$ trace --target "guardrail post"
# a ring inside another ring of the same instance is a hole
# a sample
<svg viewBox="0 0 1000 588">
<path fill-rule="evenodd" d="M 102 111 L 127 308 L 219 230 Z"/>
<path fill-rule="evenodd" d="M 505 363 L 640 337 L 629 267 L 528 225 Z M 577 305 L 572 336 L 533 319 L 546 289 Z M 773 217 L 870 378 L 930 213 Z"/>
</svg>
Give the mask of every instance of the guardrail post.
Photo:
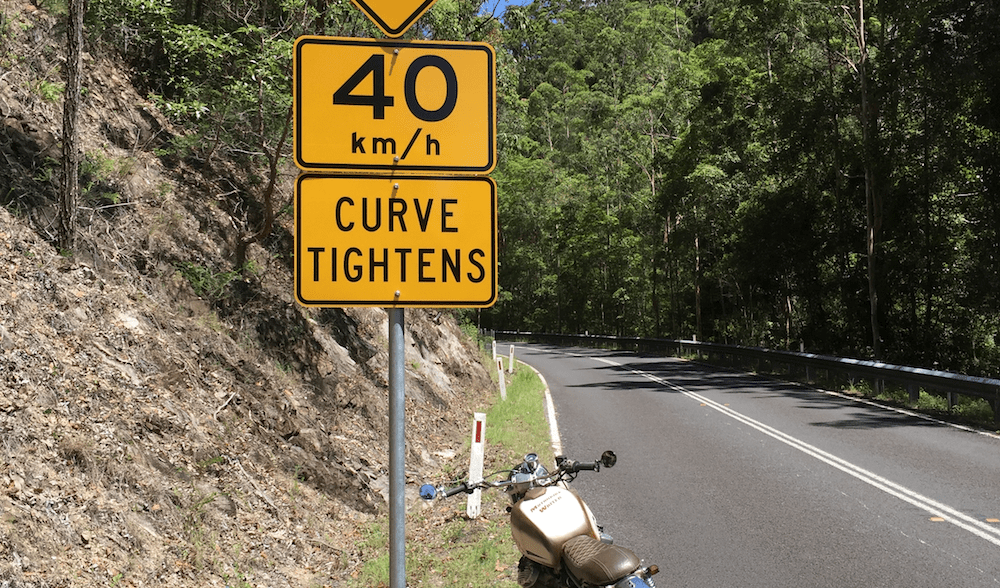
<svg viewBox="0 0 1000 588">
<path fill-rule="evenodd" d="M 1000 386 L 996 390 L 994 400 L 990 403 L 994 413 L 994 424 L 1000 426 Z"/>
<path fill-rule="evenodd" d="M 906 385 L 910 403 L 915 405 L 919 400 L 919 387 L 914 384 L 910 383 Z"/>
</svg>

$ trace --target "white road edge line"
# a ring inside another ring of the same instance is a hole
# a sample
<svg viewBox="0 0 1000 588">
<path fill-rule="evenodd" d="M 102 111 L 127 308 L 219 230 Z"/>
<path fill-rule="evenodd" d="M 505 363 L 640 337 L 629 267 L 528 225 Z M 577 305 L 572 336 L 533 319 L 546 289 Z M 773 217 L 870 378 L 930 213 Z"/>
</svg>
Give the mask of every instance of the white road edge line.
<svg viewBox="0 0 1000 588">
<path fill-rule="evenodd" d="M 519 364 L 526 366 L 533 370 L 544 386 L 544 393 L 546 414 L 549 425 L 551 444 L 553 455 L 559 456 L 563 453 L 560 435 L 558 429 L 556 413 L 548 384 L 544 377 L 537 369 L 522 361 L 518 360 Z"/>
<path fill-rule="evenodd" d="M 786 444 L 850 475 L 886 493 L 925 511 L 1000 547 L 1000 529 L 986 524 L 959 511 L 873 473 L 740 413 L 732 409 L 650 373 L 626 367 L 620 363 L 603 358 L 592 358 L 597 361 L 621 368 L 685 395 Z"/>
</svg>

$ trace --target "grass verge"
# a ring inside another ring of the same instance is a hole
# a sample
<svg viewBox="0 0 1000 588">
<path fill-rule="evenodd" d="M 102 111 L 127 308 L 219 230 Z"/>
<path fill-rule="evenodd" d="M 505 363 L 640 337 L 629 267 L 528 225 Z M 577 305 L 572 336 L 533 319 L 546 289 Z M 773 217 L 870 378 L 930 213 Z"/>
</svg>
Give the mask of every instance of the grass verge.
<svg viewBox="0 0 1000 588">
<path fill-rule="evenodd" d="M 408 586 L 456 586 L 471 588 L 518 588 L 515 579 L 519 554 L 510 535 L 507 512 L 508 498 L 502 491 L 483 492 L 481 516 L 473 521 L 466 517 L 466 495 L 458 495 L 448 499 L 408 506 L 406 522 L 406 577 Z M 512 374 L 504 374 L 508 381 L 506 400 L 501 400 L 497 389 L 482 408 L 486 413 L 486 444 L 485 473 L 515 466 L 526 452 L 536 452 L 547 466 L 554 465 L 544 406 L 544 385 L 532 369 L 519 363 Z M 358 547 L 359 556 L 364 563 L 352 573 L 348 587 L 385 588 L 389 586 L 388 513 L 362 530 L 363 538 Z M 441 473 L 441 478 L 427 482 L 448 484 L 450 476 L 466 476 L 470 442 L 466 440 L 464 447 L 446 468 L 453 474 Z"/>
</svg>

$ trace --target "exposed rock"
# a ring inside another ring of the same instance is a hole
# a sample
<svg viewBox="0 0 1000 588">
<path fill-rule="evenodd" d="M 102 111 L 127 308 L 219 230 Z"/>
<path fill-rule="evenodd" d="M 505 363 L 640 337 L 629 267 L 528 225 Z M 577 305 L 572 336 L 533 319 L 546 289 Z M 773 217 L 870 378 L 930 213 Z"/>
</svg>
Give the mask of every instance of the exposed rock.
<svg viewBox="0 0 1000 588">
<path fill-rule="evenodd" d="M 95 49 L 85 60 L 87 94 L 81 114 L 83 150 L 122 164 L 116 177 L 103 179 L 121 198 L 114 206 L 84 203 L 77 249 L 64 257 L 53 247 L 59 168 L 49 159 L 61 149 L 61 106 L 32 91 L 61 55 L 58 19 L 35 6 L 0 0 L 7 32 L 1 42 L 8 54 L 25 56 L 0 67 L 0 365 L 0 587 L 224 586 L 238 573 L 254 586 L 335 586 L 356 564 L 357 528 L 383 508 L 387 467 L 387 313 L 381 309 L 306 309 L 293 303 L 290 269 L 292 218 L 282 217 L 272 239 L 248 252 L 256 271 L 233 275 L 218 296 L 200 296 L 183 270 L 194 267 L 221 274 L 228 270 L 237 236 L 225 205 L 198 171 L 177 160 L 166 166 L 153 150 L 179 132 L 129 85 L 127 73 Z M 475 348 L 463 339 L 452 313 L 414 310 L 407 313 L 407 470 L 435 468 L 459 447 L 472 410 L 481 409 L 492 384 Z M 292 170 L 282 190 L 290 196 Z"/>
</svg>

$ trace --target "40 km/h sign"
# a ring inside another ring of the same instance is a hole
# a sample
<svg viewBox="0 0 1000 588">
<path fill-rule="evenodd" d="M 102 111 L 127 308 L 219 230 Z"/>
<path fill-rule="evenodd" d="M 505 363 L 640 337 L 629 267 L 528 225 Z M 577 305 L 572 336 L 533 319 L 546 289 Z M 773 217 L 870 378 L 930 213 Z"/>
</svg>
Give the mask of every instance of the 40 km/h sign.
<svg viewBox="0 0 1000 588">
<path fill-rule="evenodd" d="M 306 306 L 457 307 L 490 307 L 495 301 L 497 293 L 496 208 L 496 186 L 491 178 L 429 177 L 354 175 L 333 176 L 302 174 L 297 181 L 295 201 L 295 289 L 297 301 Z"/>
<path fill-rule="evenodd" d="M 495 54 L 491 46 L 481 43 L 418 42 L 326 37 L 302 37 L 297 40 L 294 53 L 295 157 L 297 166 L 306 171 L 429 172 L 466 175 L 486 175 L 495 167 L 496 118 L 495 113 Z"/>
</svg>

